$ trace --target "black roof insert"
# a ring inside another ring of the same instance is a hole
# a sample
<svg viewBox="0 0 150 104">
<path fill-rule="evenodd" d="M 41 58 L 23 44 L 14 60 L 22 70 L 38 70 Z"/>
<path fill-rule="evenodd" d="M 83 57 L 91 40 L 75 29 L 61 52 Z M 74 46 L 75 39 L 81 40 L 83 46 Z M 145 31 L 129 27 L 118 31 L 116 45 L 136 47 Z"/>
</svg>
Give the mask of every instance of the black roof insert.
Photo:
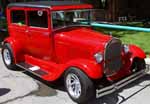
<svg viewBox="0 0 150 104">
<path fill-rule="evenodd" d="M 25 2 L 11 3 L 7 6 L 10 7 L 15 7 L 13 6 L 22 7 L 31 7 L 44 8 L 48 8 L 52 6 L 60 6 L 75 5 L 79 5 L 84 3 L 72 1 L 37 1 L 35 2 Z"/>
</svg>

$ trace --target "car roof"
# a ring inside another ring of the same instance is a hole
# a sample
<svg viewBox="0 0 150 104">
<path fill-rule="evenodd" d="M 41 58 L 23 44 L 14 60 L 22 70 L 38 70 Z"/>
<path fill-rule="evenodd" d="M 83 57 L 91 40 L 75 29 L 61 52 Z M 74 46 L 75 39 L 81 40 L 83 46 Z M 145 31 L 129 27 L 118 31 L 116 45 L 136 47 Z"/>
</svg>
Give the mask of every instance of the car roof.
<svg viewBox="0 0 150 104">
<path fill-rule="evenodd" d="M 61 6 L 76 5 L 80 5 L 85 3 L 78 2 L 76 1 L 77 2 L 73 1 L 37 1 L 35 2 L 25 2 L 11 3 L 8 5 L 8 9 L 10 7 L 30 7 L 45 8 L 50 8 L 52 6 Z"/>
</svg>

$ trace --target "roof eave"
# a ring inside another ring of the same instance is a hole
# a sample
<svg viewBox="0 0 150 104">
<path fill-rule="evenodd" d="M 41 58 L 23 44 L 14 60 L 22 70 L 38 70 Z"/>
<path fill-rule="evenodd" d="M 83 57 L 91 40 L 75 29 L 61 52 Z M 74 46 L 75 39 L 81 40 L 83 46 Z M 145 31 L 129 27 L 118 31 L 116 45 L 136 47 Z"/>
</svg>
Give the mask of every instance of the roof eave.
<svg viewBox="0 0 150 104">
<path fill-rule="evenodd" d="M 9 3 L 8 8 L 16 7 L 25 8 L 23 7 L 32 8 L 47 8 L 53 10 L 63 10 L 76 9 L 89 9 L 93 8 L 93 6 L 89 4 L 85 4 L 75 5 L 64 5 L 56 6 L 52 6 L 38 5 L 27 4 L 29 5 L 22 4 L 19 4 L 19 5 L 16 3 L 12 3 L 14 4 L 10 4 Z"/>
<path fill-rule="evenodd" d="M 92 9 L 94 7 L 92 5 L 86 4 L 82 4 L 80 5 L 74 5 L 60 6 L 51 6 L 51 10 L 55 11 L 58 10 L 66 10 L 79 9 Z"/>
</svg>

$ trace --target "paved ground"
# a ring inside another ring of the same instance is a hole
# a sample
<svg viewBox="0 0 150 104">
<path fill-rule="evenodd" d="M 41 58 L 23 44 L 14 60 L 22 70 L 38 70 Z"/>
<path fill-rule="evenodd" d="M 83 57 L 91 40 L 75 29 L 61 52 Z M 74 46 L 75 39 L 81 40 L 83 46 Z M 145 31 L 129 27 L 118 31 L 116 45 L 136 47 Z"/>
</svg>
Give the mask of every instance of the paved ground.
<svg viewBox="0 0 150 104">
<path fill-rule="evenodd" d="M 11 71 L 7 70 L 3 64 L 0 55 L 0 104 L 75 104 L 75 103 L 71 101 L 67 94 L 64 90 L 63 86 L 60 84 L 56 86 L 55 84 L 50 84 L 47 82 L 45 82 L 34 76 L 29 73 L 25 72 L 26 73 Z M 125 87 L 117 92 L 107 96 L 101 98 L 94 101 L 89 102 L 89 104 L 149 104 L 150 100 L 150 76 L 148 73 L 147 75 L 141 78 L 135 82 Z"/>
</svg>

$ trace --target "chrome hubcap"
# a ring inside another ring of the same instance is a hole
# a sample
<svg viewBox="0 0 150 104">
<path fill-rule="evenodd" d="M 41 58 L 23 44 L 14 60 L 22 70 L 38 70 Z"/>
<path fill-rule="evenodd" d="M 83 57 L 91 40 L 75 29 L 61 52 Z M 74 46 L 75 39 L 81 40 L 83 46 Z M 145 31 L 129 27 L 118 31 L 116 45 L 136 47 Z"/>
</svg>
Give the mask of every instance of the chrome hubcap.
<svg viewBox="0 0 150 104">
<path fill-rule="evenodd" d="M 10 53 L 8 49 L 4 49 L 3 54 L 4 60 L 7 65 L 10 65 L 11 63 L 11 58 Z"/>
<path fill-rule="evenodd" d="M 81 84 L 79 78 L 78 79 L 77 75 L 73 74 L 68 74 L 66 78 L 66 85 L 69 93 L 72 97 L 77 99 L 78 98 L 80 97 L 81 93 Z"/>
</svg>

